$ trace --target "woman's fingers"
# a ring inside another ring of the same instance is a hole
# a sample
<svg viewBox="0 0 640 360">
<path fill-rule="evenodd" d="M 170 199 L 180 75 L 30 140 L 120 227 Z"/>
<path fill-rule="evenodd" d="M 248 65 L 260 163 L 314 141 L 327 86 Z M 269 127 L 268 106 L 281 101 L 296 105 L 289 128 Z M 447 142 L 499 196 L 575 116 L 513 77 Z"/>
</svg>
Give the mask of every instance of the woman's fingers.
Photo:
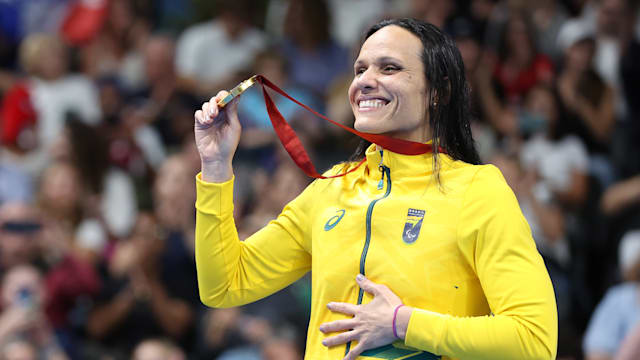
<svg viewBox="0 0 640 360">
<path fill-rule="evenodd" d="M 358 335 L 356 331 L 352 330 L 353 331 L 344 332 L 334 336 L 326 338 L 322 342 L 323 345 L 329 347 L 340 345 L 357 339 Z"/>
<path fill-rule="evenodd" d="M 347 303 L 335 302 L 331 302 L 327 304 L 327 306 L 331 311 L 338 312 L 351 315 L 355 315 L 358 310 L 358 305 L 351 304 Z"/>
<path fill-rule="evenodd" d="M 222 99 L 229 93 L 225 91 L 220 91 L 217 95 L 213 97 L 208 101 L 203 104 L 200 110 L 197 110 L 194 116 L 197 122 L 201 125 L 207 126 L 212 124 L 219 114 L 220 110 L 217 104 Z"/>
<path fill-rule="evenodd" d="M 201 125 L 205 125 L 204 120 L 203 111 L 201 110 L 197 110 L 194 116 L 197 123 Z"/>
<path fill-rule="evenodd" d="M 339 320 L 322 324 L 320 327 L 320 331 L 324 333 L 337 332 L 335 331 L 349 330 L 354 328 L 356 323 L 355 319 L 349 319 L 345 320 Z"/>
<path fill-rule="evenodd" d="M 368 279 L 363 275 L 359 274 L 356 278 L 356 281 L 360 287 L 361 288 L 366 292 L 375 295 L 373 296 L 378 296 L 380 292 L 379 293 L 378 285 L 374 283 Z"/>
</svg>

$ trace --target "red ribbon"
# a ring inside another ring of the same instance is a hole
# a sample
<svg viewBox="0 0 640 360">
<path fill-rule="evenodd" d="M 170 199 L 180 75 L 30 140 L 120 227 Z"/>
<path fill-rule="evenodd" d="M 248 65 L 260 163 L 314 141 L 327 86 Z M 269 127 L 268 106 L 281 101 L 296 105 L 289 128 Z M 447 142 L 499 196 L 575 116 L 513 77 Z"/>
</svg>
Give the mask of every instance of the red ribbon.
<svg viewBox="0 0 640 360">
<path fill-rule="evenodd" d="M 324 176 L 318 173 L 315 168 L 301 142 L 294 131 L 281 114 L 275 104 L 266 90 L 266 86 L 270 88 L 317 116 L 334 124 L 362 138 L 393 152 L 405 155 L 417 155 L 432 152 L 432 145 L 395 138 L 377 134 L 363 133 L 332 120 L 317 112 L 293 98 L 263 76 L 258 74 L 255 80 L 261 84 L 267 110 L 274 129 L 280 140 L 291 157 L 298 166 L 310 177 L 323 179 L 332 178 L 343 176 L 354 171 L 367 160 L 364 159 L 355 167 L 344 173 L 331 176 Z M 440 152 L 445 153 L 444 149 L 438 147 Z"/>
</svg>

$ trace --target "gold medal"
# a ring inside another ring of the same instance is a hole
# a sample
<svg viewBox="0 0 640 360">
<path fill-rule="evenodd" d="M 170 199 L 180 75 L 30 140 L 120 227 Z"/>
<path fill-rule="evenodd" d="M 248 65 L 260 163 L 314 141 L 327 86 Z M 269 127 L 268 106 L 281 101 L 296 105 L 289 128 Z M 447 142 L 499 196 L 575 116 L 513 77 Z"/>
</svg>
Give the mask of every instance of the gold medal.
<svg viewBox="0 0 640 360">
<path fill-rule="evenodd" d="M 240 83 L 232 89 L 230 90 L 228 95 L 220 101 L 217 104 L 219 108 L 223 108 L 236 97 L 238 96 L 248 89 L 256 83 L 257 75 L 255 75 L 250 78 Z"/>
</svg>

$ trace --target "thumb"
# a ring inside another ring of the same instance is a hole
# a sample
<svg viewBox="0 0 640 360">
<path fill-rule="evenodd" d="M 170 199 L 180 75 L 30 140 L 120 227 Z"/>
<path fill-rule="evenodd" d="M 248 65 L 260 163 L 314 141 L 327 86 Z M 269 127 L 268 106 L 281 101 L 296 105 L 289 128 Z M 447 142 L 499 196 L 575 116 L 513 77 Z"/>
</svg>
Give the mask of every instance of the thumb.
<svg viewBox="0 0 640 360">
<path fill-rule="evenodd" d="M 376 284 L 371 281 L 361 274 L 356 275 L 356 281 L 360 287 L 361 288 L 366 292 L 375 295 L 379 294 L 378 293 L 376 286 Z"/>
</svg>

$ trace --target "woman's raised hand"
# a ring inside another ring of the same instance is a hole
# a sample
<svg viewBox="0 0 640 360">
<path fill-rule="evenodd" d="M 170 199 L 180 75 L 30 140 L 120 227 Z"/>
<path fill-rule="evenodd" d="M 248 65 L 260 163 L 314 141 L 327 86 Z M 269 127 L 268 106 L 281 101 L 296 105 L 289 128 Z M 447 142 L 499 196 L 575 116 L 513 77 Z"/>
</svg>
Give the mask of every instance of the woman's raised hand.
<svg viewBox="0 0 640 360">
<path fill-rule="evenodd" d="M 232 160 L 238 145 L 241 132 L 241 127 L 237 113 L 237 97 L 221 109 L 217 105 L 219 101 L 228 95 L 228 91 L 220 91 L 217 95 L 203 104 L 201 109 L 196 111 L 194 116 L 195 120 L 194 128 L 196 145 L 200 155 L 202 167 L 202 181 L 221 183 L 232 178 Z"/>
</svg>

